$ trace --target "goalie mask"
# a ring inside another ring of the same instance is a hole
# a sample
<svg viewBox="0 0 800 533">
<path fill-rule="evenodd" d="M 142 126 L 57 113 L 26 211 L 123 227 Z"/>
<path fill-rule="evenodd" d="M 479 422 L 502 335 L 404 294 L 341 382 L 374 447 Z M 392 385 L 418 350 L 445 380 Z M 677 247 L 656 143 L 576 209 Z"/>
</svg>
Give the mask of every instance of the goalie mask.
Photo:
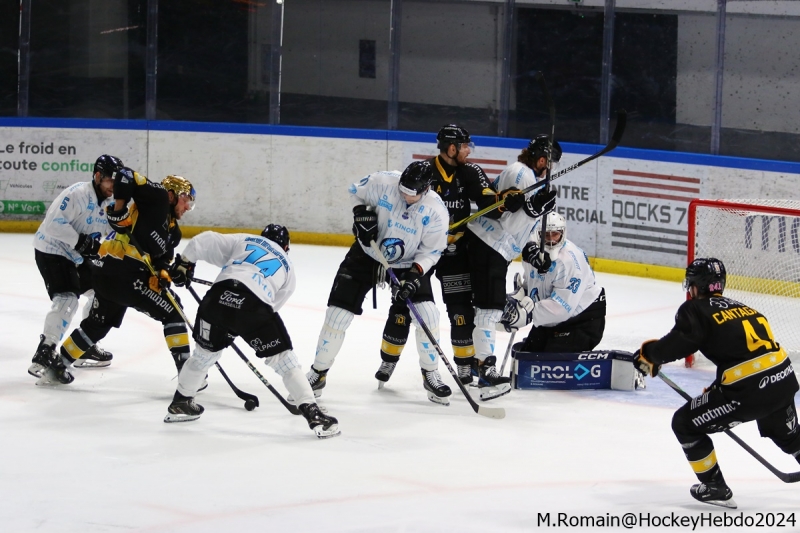
<svg viewBox="0 0 800 533">
<path fill-rule="evenodd" d="M 553 260 L 566 242 L 566 222 L 563 216 L 555 212 L 550 212 L 546 217 L 546 227 L 545 250 L 550 256 Z M 536 233 L 536 242 L 541 243 L 541 223 L 539 223 Z"/>
<path fill-rule="evenodd" d="M 174 175 L 170 175 L 163 179 L 161 183 L 164 188 L 169 191 L 172 191 L 176 198 L 176 199 L 182 196 L 186 196 L 189 201 L 189 210 L 193 209 L 196 196 L 196 192 L 190 181 L 181 176 Z"/>
<path fill-rule="evenodd" d="M 721 294 L 725 288 L 726 280 L 726 270 L 721 260 L 714 258 L 697 258 L 686 269 L 685 278 L 683 282 L 683 289 L 688 292 L 691 286 L 697 287 L 699 295 L 709 295 L 715 293 Z"/>
</svg>

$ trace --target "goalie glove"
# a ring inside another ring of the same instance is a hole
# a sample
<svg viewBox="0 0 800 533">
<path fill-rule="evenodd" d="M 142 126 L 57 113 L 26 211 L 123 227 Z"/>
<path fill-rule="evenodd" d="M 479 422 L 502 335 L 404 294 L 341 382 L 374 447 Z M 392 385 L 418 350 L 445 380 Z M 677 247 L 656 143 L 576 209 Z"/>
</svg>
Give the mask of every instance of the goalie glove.
<svg viewBox="0 0 800 533">
<path fill-rule="evenodd" d="M 186 260 L 179 254 L 176 255 L 174 263 L 169 268 L 169 274 L 174 284 L 178 287 L 190 287 L 193 276 L 194 278 L 195 263 Z"/>
<path fill-rule="evenodd" d="M 521 276 L 517 274 L 514 281 L 516 292 L 507 295 L 507 300 L 499 324 L 508 332 L 515 331 L 524 327 L 532 322 L 532 314 L 534 307 L 534 302 L 526 295 Z"/>
<path fill-rule="evenodd" d="M 641 347 L 634 354 L 633 360 L 634 368 L 642 374 L 655 378 L 658 374 L 662 366 L 661 364 L 656 364 L 648 360 L 643 353 L 646 345 L 658 341 L 655 339 L 644 342 Z"/>
</svg>

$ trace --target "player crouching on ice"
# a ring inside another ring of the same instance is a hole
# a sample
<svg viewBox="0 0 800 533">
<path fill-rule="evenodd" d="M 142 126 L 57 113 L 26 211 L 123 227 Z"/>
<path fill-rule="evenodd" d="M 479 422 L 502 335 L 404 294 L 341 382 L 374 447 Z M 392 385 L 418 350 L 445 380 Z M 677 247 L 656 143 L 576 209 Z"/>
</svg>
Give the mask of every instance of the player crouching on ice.
<svg viewBox="0 0 800 533">
<path fill-rule="evenodd" d="M 328 372 L 344 342 L 345 333 L 355 315 L 361 315 L 364 297 L 375 285 L 387 280 L 370 244 L 375 241 L 402 284 L 393 296 L 384 330 L 380 353 L 383 362 L 375 375 L 381 386 L 390 379 L 409 335 L 412 318 L 405 300 L 412 301 L 438 343 L 439 337 L 439 312 L 434 303 L 430 279 L 432 268 L 438 261 L 447 244 L 447 230 L 448 212 L 441 199 L 435 192 L 429 190 L 433 175 L 433 168 L 428 161 L 418 161 L 410 164 L 402 173 L 398 171 L 377 172 L 369 175 L 349 188 L 354 207 L 354 232 L 357 238 L 339 267 L 329 296 L 324 324 L 319 336 L 315 360 L 306 377 L 318 397 L 325 386 Z M 439 355 L 415 318 L 416 342 L 424 389 L 432 402 L 448 405 L 451 389 L 442 382 L 438 369 Z"/>
<path fill-rule="evenodd" d="M 293 349 L 290 337 L 278 312 L 294 292 L 296 283 L 293 265 L 288 256 L 290 237 L 285 227 L 270 223 L 259 236 L 247 234 L 222 234 L 206 231 L 192 239 L 182 254 L 177 255 L 169 273 L 176 286 L 191 285 L 196 261 L 202 260 L 222 268 L 214 283 L 205 295 L 198 309 L 194 330 L 195 350 L 180 370 L 177 389 L 164 422 L 192 421 L 200 417 L 205 408 L 193 401 L 208 371 L 237 336 L 241 336 L 267 364 L 280 375 L 286 388 L 296 400 L 303 415 L 319 439 L 340 435 L 337 419 L 323 414 L 315 402 L 314 394 L 303 373 Z"/>
<path fill-rule="evenodd" d="M 674 328 L 661 339 L 646 341 L 636 353 L 634 363 L 637 369 L 644 374 L 656 377 L 662 365 L 682 358 L 699 350 L 717 367 L 716 380 L 703 392 L 675 412 L 671 426 L 700 483 L 691 487 L 690 494 L 699 501 L 728 508 L 736 508 L 731 489 L 727 486 L 717 462 L 713 443 L 708 435 L 726 430 L 744 422 L 756 421 L 762 437 L 770 438 L 784 452 L 793 455 L 800 463 L 800 438 L 794 396 L 800 387 L 787 354 L 774 339 L 767 319 L 759 312 L 739 302 L 723 296 L 726 280 L 724 263 L 714 258 L 701 258 L 693 261 L 687 268 L 683 287 L 690 297 L 676 312 Z"/>
</svg>

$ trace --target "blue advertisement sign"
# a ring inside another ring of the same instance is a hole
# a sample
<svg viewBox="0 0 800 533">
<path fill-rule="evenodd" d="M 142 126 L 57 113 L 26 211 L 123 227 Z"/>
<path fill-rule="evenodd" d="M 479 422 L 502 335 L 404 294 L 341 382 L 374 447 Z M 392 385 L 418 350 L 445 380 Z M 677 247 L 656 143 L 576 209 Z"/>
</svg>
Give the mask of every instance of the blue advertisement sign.
<svg viewBox="0 0 800 533">
<path fill-rule="evenodd" d="M 594 389 L 609 389 L 611 384 L 612 360 L 582 360 L 576 361 L 560 360 L 542 361 L 516 360 L 517 367 L 515 388 L 522 389 L 567 390 Z"/>
</svg>

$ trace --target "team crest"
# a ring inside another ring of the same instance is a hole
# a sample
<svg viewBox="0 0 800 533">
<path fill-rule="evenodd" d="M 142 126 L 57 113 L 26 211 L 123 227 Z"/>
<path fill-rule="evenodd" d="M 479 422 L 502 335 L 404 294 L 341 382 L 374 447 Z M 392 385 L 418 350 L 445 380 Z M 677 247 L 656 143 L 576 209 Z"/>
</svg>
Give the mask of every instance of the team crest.
<svg viewBox="0 0 800 533">
<path fill-rule="evenodd" d="M 380 247 L 383 251 L 383 255 L 387 259 L 388 263 L 393 264 L 401 261 L 404 256 L 404 241 L 399 238 L 386 238 L 381 243 Z"/>
</svg>

